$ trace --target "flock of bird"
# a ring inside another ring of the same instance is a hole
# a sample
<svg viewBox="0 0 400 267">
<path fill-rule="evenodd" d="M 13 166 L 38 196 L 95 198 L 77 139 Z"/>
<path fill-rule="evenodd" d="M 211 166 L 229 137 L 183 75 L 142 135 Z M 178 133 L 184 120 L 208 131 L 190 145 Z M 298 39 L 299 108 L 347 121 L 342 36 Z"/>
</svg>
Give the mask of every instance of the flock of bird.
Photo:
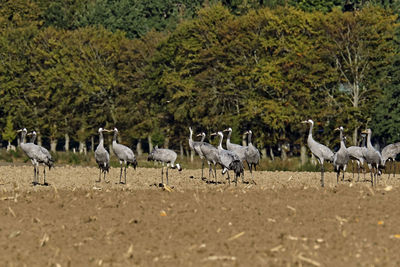
<svg viewBox="0 0 400 267">
<path fill-rule="evenodd" d="M 244 181 L 243 161 L 246 161 L 248 165 L 253 179 L 252 168 L 258 164 L 260 157 L 260 153 L 251 142 L 252 131 L 246 132 L 249 142 L 248 146 L 242 146 L 230 143 L 230 138 L 232 130 L 231 128 L 224 130 L 229 132 L 227 143 L 227 151 L 222 146 L 223 136 L 223 132 L 213 133 L 210 136 L 217 135 L 220 137 L 218 148 L 208 143 L 204 142 L 205 136 L 204 132 L 197 136 L 202 136 L 201 141 L 196 142 L 192 140 L 193 130 L 189 128 L 190 133 L 189 140 L 189 147 L 196 152 L 202 160 L 202 179 L 203 177 L 204 160 L 207 160 L 209 167 L 209 179 L 211 172 L 217 184 L 216 169 L 218 163 L 222 168 L 222 174 L 228 173 L 229 184 L 230 182 L 229 169 L 235 173 L 235 181 L 237 185 L 237 177 L 242 176 L 242 181 Z M 132 150 L 128 147 L 121 144 L 117 143 L 118 130 L 115 128 L 111 130 L 99 128 L 99 143 L 94 153 L 96 162 L 100 170 L 99 179 L 95 182 L 101 182 L 102 176 L 105 182 L 109 183 L 106 177 L 110 167 L 110 157 L 109 153 L 104 146 L 104 138 L 103 133 L 110 132 L 114 133 L 112 145 L 112 149 L 114 153 L 118 158 L 120 162 L 120 184 L 126 184 L 126 170 L 131 164 L 136 170 L 137 164 L 137 160 Z M 21 132 L 20 144 L 22 149 L 30 159 L 34 168 L 34 172 L 33 185 L 40 184 L 39 177 L 39 165 L 43 163 L 44 169 L 43 174 L 44 180 L 43 185 L 47 185 L 45 176 L 46 166 L 50 169 L 54 166 L 54 161 L 48 150 L 41 146 L 34 144 L 36 137 L 36 131 L 29 133 L 25 127 L 16 132 Z M 168 185 L 168 168 L 182 170 L 180 163 L 175 163 L 178 155 L 173 150 L 156 147 L 148 154 L 148 160 L 162 163 L 161 176 L 161 182 L 160 186 L 164 186 L 164 164 L 167 164 L 166 169 L 166 184 Z M 26 135 L 32 136 L 29 142 L 25 143 Z M 214 165 L 214 172 L 212 172 L 212 165 Z M 124 180 L 122 177 L 124 171 Z"/>
<path fill-rule="evenodd" d="M 371 139 L 372 132 L 370 128 L 362 132 L 363 136 L 367 135 L 366 145 L 358 146 L 353 146 L 346 148 L 345 143 L 345 138 L 343 135 L 344 128 L 340 127 L 334 130 L 340 131 L 340 149 L 334 153 L 327 147 L 317 142 L 313 139 L 312 132 L 314 123 L 311 119 L 301 122 L 310 125 L 310 127 L 307 142 L 308 147 L 318 160 L 321 167 L 321 186 L 324 187 L 324 162 L 327 161 L 332 163 L 337 174 L 337 182 L 339 182 L 340 171 L 343 171 L 342 182 L 344 179 L 344 173 L 350 160 L 357 162 L 358 170 L 358 177 L 357 181 L 359 181 L 359 177 L 360 169 L 363 168 L 365 161 L 370 169 L 371 177 L 371 182 L 372 186 L 376 185 L 378 181 L 378 176 L 382 173 L 381 170 L 384 169 L 387 161 L 395 161 L 396 155 L 400 153 L 400 142 L 398 143 L 388 145 L 380 152 L 372 146 Z M 390 170 L 389 172 L 389 178 L 390 176 Z"/>
<path fill-rule="evenodd" d="M 206 160 L 209 167 L 208 182 L 213 175 L 215 185 L 218 183 L 217 178 L 216 166 L 221 165 L 223 175 L 227 173 L 227 180 L 231 183 L 229 172 L 233 170 L 236 186 L 240 175 L 244 184 L 244 167 L 243 162 L 247 163 L 251 176 L 251 181 L 255 184 L 253 173 L 260 160 L 260 152 L 252 143 L 252 130 L 246 131 L 248 145 L 244 146 L 231 143 L 232 128 L 210 134 L 210 136 L 219 136 L 219 142 L 217 147 L 204 141 L 207 134 L 203 132 L 196 135 L 202 139 L 198 141 L 193 141 L 193 130 L 189 126 L 189 146 L 202 160 L 201 177 L 204 178 L 204 165 Z M 343 126 L 334 130 L 340 131 L 340 149 L 335 153 L 326 146 L 319 143 L 313 139 L 312 133 L 314 122 L 310 119 L 302 122 L 310 125 L 307 141 L 308 147 L 318 160 L 321 167 L 321 186 L 324 187 L 324 161 L 333 163 L 334 169 L 337 174 L 337 183 L 338 183 L 341 170 L 343 174 L 342 181 L 344 180 L 344 173 L 350 160 L 356 161 L 358 169 L 358 182 L 359 180 L 360 170 L 366 162 L 370 170 L 371 176 L 371 184 L 376 185 L 378 178 L 387 161 L 393 160 L 400 151 L 400 143 L 391 144 L 385 147 L 381 153 L 371 145 L 372 130 L 368 129 L 362 132 L 363 136 L 367 136 L 366 145 L 346 147 Z M 114 132 L 112 149 L 120 162 L 120 184 L 126 184 L 126 169 L 131 165 L 136 169 L 137 161 L 133 151 L 127 146 L 117 143 L 118 129 L 110 130 L 99 128 L 99 143 L 94 153 L 96 161 L 100 170 L 99 179 L 95 182 L 101 182 L 101 175 L 107 184 L 106 175 L 110 167 L 110 154 L 104 147 L 104 141 L 103 132 Z M 21 140 L 20 145 L 22 149 L 30 159 L 34 168 L 33 185 L 40 184 L 39 173 L 39 165 L 43 164 L 44 168 L 43 175 L 43 184 L 46 185 L 46 165 L 50 170 L 54 165 L 54 161 L 48 150 L 41 146 L 34 144 L 36 137 L 36 131 L 28 133 L 26 128 L 16 131 L 21 133 Z M 175 163 L 178 155 L 173 150 L 156 147 L 148 154 L 148 160 L 162 163 L 160 186 L 164 186 L 164 164 L 166 164 L 166 184 L 168 185 L 168 168 L 182 170 L 180 163 Z M 222 145 L 224 136 L 223 132 L 228 132 L 225 150 Z M 29 143 L 24 143 L 27 135 L 32 136 Z M 124 171 L 124 181 L 121 180 Z"/>
</svg>

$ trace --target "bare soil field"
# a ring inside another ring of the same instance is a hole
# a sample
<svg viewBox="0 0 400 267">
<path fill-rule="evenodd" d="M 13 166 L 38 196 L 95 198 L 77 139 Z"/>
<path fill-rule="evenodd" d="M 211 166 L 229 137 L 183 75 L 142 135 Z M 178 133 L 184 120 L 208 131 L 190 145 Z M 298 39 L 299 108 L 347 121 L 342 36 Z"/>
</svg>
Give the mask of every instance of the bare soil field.
<svg viewBox="0 0 400 267">
<path fill-rule="evenodd" d="M 47 172 L 49 186 L 32 186 L 33 167 L 29 165 L 0 167 L 0 266 L 340 266 L 400 266 L 400 182 L 397 178 L 388 180 L 386 173 L 375 188 L 371 188 L 369 181 L 356 182 L 351 180 L 351 173 L 346 173 L 346 181 L 337 183 L 335 173 L 326 173 L 325 188 L 320 188 L 319 173 L 295 172 L 255 172 L 255 184 L 210 184 L 200 179 L 201 170 L 169 170 L 171 191 L 150 185 L 160 182 L 161 168 L 128 168 L 126 185 L 119 184 L 119 168 L 112 168 L 108 177 L 112 182 L 94 182 L 98 177 L 98 168 L 63 166 Z M 219 181 L 224 181 L 218 171 Z M 246 171 L 246 180 L 251 176 Z"/>
</svg>

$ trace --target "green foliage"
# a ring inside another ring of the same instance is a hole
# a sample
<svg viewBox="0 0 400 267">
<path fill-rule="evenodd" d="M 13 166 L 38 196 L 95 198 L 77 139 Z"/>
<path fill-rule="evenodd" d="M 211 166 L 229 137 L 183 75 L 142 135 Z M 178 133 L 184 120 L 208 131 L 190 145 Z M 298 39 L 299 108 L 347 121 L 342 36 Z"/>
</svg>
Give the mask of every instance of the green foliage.
<svg viewBox="0 0 400 267">
<path fill-rule="evenodd" d="M 9 115 L 8 114 L 6 121 L 6 125 L 2 133 L 2 139 L 3 139 L 9 142 L 13 141 L 17 135 L 15 128 L 14 130 L 13 122 L 13 118 Z"/>
</svg>

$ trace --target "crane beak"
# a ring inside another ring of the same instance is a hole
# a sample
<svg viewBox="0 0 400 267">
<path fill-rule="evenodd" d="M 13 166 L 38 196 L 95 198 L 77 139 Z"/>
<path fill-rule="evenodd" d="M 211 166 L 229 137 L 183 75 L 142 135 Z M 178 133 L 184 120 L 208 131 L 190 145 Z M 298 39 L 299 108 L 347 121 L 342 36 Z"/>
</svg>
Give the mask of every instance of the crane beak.
<svg viewBox="0 0 400 267">
<path fill-rule="evenodd" d="M 231 130 L 228 129 L 224 129 L 226 130 L 223 130 L 223 132 L 227 132 Z"/>
<path fill-rule="evenodd" d="M 339 131 L 341 129 L 339 128 L 335 128 L 334 131 Z"/>
<path fill-rule="evenodd" d="M 201 132 L 200 134 L 195 135 L 198 137 L 202 136 Z"/>
<path fill-rule="evenodd" d="M 368 134 L 366 130 L 365 130 L 360 133 L 364 134 Z"/>
<path fill-rule="evenodd" d="M 249 131 L 247 131 L 243 134 L 249 134 Z"/>
<path fill-rule="evenodd" d="M 103 131 L 108 132 L 113 132 L 113 130 L 103 129 Z"/>
<path fill-rule="evenodd" d="M 28 133 L 27 136 L 29 136 L 33 135 L 33 133 Z"/>
<path fill-rule="evenodd" d="M 309 122 L 307 121 L 301 121 L 301 123 L 306 124 Z"/>
<path fill-rule="evenodd" d="M 214 136 L 218 134 L 216 133 L 211 133 L 210 136 Z"/>
</svg>

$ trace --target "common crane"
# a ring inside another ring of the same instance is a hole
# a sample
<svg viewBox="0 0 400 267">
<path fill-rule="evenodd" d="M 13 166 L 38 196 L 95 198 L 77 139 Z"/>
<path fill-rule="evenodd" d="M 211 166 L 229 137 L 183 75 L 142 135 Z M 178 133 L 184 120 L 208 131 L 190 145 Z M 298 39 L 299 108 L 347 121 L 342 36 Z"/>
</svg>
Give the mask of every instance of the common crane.
<svg viewBox="0 0 400 267">
<path fill-rule="evenodd" d="M 118 158 L 120 162 L 121 169 L 120 170 L 120 184 L 126 184 L 126 169 L 131 163 L 133 166 L 135 170 L 137 166 L 137 161 L 133 152 L 130 148 L 121 144 L 118 144 L 117 141 L 118 132 L 117 128 L 114 128 L 113 131 L 114 133 L 112 147 L 114 153 Z M 123 163 L 125 164 L 124 173 L 124 178 L 125 182 L 124 183 L 121 181 L 122 177 Z"/>
<path fill-rule="evenodd" d="M 249 168 L 249 169 L 253 183 L 255 184 L 255 183 L 252 172 L 252 170 L 253 166 L 255 171 L 260 159 L 260 153 L 258 149 L 252 144 L 252 131 L 250 130 L 244 133 L 248 135 L 248 146 L 246 147 L 245 154 L 245 159 Z"/>
<path fill-rule="evenodd" d="M 203 173 L 204 165 L 204 156 L 200 148 L 200 147 L 204 140 L 205 136 L 204 136 L 200 142 L 197 142 L 193 141 L 193 131 L 191 127 L 189 127 L 190 134 L 188 140 L 190 149 L 194 151 L 198 154 L 202 161 L 201 176 L 202 179 L 204 177 Z"/>
<path fill-rule="evenodd" d="M 163 178 L 164 174 L 164 164 L 167 163 L 166 174 L 167 186 L 168 184 L 168 168 L 170 167 L 173 169 L 177 168 L 179 172 L 183 170 L 182 169 L 179 163 L 175 163 L 177 156 L 176 152 L 172 150 L 168 149 L 162 149 L 157 147 L 159 146 L 157 146 L 153 148 L 153 150 L 149 153 L 148 160 L 149 161 L 157 161 L 162 163 L 161 180 L 161 185 L 164 186 Z"/>
<path fill-rule="evenodd" d="M 384 147 L 381 153 L 382 159 L 382 164 L 384 167 L 387 161 L 392 161 L 391 166 L 393 170 L 393 177 L 395 177 L 396 167 L 396 162 L 395 160 L 398 153 L 399 155 L 400 151 L 400 142 L 392 144 L 390 144 Z M 390 168 L 388 168 L 388 178 L 390 178 Z"/>
<path fill-rule="evenodd" d="M 222 169 L 222 174 L 228 173 L 228 180 L 230 185 L 230 181 L 229 170 L 233 170 L 235 174 L 235 182 L 237 186 L 237 180 L 238 176 L 243 173 L 243 166 L 242 162 L 237 154 L 236 154 L 231 151 L 223 149 L 222 144 L 223 138 L 223 134 L 220 130 L 218 133 L 213 133 L 210 135 L 218 135 L 220 138 L 218 148 L 218 163 L 222 166 L 223 170 Z"/>
<path fill-rule="evenodd" d="M 345 143 L 345 138 L 343 135 L 343 130 L 344 130 L 342 126 L 339 126 L 341 127 L 334 129 L 340 131 L 340 148 L 335 154 L 334 152 L 333 163 L 334 168 L 337 173 L 337 183 L 338 183 L 341 169 L 343 173 L 342 180 L 343 182 L 344 180 L 344 176 L 345 172 L 348 162 L 350 159 L 349 154 L 346 148 Z"/>
<path fill-rule="evenodd" d="M 349 154 L 351 160 L 353 161 L 355 160 L 357 164 L 358 176 L 357 182 L 358 180 L 359 182 L 360 171 L 361 167 L 364 171 L 364 180 L 365 178 L 365 171 L 364 164 L 365 158 L 364 156 L 367 150 L 367 149 L 365 146 L 365 140 L 366 136 L 365 134 L 361 134 L 362 138 L 363 138 L 361 146 L 351 146 L 347 148 L 347 150 Z M 354 178 L 354 164 L 352 164 L 353 166 L 352 170 L 353 176 L 353 180 Z"/>
<path fill-rule="evenodd" d="M 39 179 L 39 164 L 41 163 L 50 168 L 53 167 L 54 160 L 52 158 L 49 152 L 44 148 L 40 146 L 36 145 L 32 143 L 25 143 L 25 138 L 27 134 L 27 130 L 28 129 L 24 128 L 19 130 L 16 132 L 21 132 L 21 140 L 20 145 L 22 149 L 25 153 L 30 159 L 34 167 L 34 176 L 33 185 L 35 185 L 40 184 Z M 44 180 L 43 185 L 48 185 L 48 183 L 46 183 L 45 170 L 45 166 L 44 168 Z M 32 132 L 33 140 L 35 139 L 36 132 Z"/>
<path fill-rule="evenodd" d="M 379 172 L 380 174 L 380 168 L 383 164 L 382 163 L 382 157 L 379 151 L 377 150 L 372 146 L 371 139 L 372 132 L 371 129 L 366 129 L 366 130 L 361 133 L 363 133 L 367 134 L 367 148 L 366 152 L 364 156 L 366 160 L 366 162 L 370 165 L 371 181 L 372 186 L 377 183 Z M 374 175 L 373 173 L 374 170 Z"/>
<path fill-rule="evenodd" d="M 218 162 L 218 149 L 216 148 L 212 145 L 208 143 L 203 141 L 201 145 L 200 148 L 202 152 L 202 153 L 207 161 L 209 166 L 209 181 L 210 179 L 211 173 L 212 173 L 215 180 L 215 184 L 217 184 L 216 165 Z M 201 135 L 202 136 L 202 140 L 204 140 L 204 139 L 206 135 L 203 131 L 202 133 L 197 136 Z M 214 165 L 214 172 L 212 172 L 212 165 Z"/>
<path fill-rule="evenodd" d="M 333 162 L 333 158 L 334 154 L 329 148 L 315 141 L 312 136 L 312 133 L 314 122 L 310 119 L 306 121 L 302 121 L 302 123 L 309 124 L 310 124 L 309 134 L 308 135 L 307 142 L 308 146 L 311 151 L 317 158 L 320 164 L 321 168 L 321 186 L 324 187 L 324 161 L 326 161 Z"/>
<path fill-rule="evenodd" d="M 222 132 L 228 132 L 226 143 L 227 150 L 231 151 L 236 154 L 237 154 L 239 158 L 243 165 L 243 161 L 245 160 L 245 152 L 247 148 L 246 146 L 242 146 L 237 144 L 231 143 L 230 140 L 232 132 L 232 128 L 229 127 Z M 244 180 L 244 169 L 241 175 L 242 175 L 242 183 Z"/>
<path fill-rule="evenodd" d="M 98 164 L 100 171 L 99 176 L 99 180 L 96 180 L 96 182 L 101 182 L 101 175 L 103 172 L 104 176 L 104 180 L 107 184 L 108 183 L 110 182 L 106 180 L 106 172 L 109 172 L 109 167 L 110 157 L 108 152 L 104 147 L 104 141 L 103 132 L 112 132 L 109 130 L 101 128 L 98 129 L 99 137 L 99 143 L 94 153 L 96 162 Z"/>
</svg>

